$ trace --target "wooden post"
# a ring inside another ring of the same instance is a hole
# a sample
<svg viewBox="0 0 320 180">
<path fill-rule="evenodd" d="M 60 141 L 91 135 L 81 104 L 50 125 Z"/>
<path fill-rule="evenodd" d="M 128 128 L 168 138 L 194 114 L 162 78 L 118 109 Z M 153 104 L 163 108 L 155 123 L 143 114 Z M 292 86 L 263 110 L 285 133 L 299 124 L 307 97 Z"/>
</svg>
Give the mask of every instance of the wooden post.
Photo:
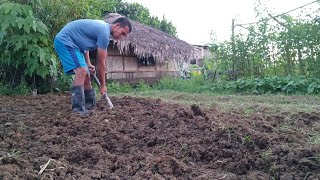
<svg viewBox="0 0 320 180">
<path fill-rule="evenodd" d="M 122 56 L 122 61 L 123 71 L 125 71 L 125 58 L 126 57 Z"/>
<path fill-rule="evenodd" d="M 233 56 L 232 69 L 233 73 L 232 71 L 233 74 L 232 75 L 233 80 L 237 80 L 237 77 L 235 71 L 236 54 L 235 47 L 235 37 L 234 33 L 235 29 L 235 19 L 232 19 L 232 33 L 231 37 L 232 45 L 232 52 Z"/>
</svg>

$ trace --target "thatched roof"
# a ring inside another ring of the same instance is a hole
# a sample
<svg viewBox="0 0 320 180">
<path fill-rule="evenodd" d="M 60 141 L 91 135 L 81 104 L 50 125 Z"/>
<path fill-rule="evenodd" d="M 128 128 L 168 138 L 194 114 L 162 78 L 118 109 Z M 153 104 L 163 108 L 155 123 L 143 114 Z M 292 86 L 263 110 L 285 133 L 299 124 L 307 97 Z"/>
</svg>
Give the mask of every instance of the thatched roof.
<svg viewBox="0 0 320 180">
<path fill-rule="evenodd" d="M 186 61 L 194 57 L 194 50 L 193 46 L 188 43 L 168 34 L 163 32 L 159 30 L 145 25 L 133 20 L 130 20 L 132 27 L 132 32 L 126 37 L 114 43 L 119 50 L 121 54 L 129 54 L 131 49 L 139 58 L 146 57 L 153 57 L 157 63 L 163 63 L 167 60 L 169 61 L 173 60 L 178 61 Z M 115 13 L 111 13 L 105 16 L 105 20 L 110 23 L 117 19 L 120 15 Z"/>
</svg>

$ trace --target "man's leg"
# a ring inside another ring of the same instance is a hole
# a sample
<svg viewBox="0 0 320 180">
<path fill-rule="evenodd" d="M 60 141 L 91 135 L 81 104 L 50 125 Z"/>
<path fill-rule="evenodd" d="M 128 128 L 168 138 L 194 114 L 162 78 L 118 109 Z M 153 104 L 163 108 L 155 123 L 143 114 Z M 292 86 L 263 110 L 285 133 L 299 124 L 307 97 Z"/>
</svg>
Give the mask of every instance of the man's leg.
<svg viewBox="0 0 320 180">
<path fill-rule="evenodd" d="M 73 82 L 73 86 L 71 90 L 72 92 L 72 99 L 71 97 L 72 104 L 72 108 L 74 112 L 77 112 L 81 114 L 81 115 L 85 115 L 89 114 L 89 113 L 85 107 L 85 91 L 84 87 L 86 79 L 86 78 L 88 75 L 88 71 L 87 67 L 81 67 L 73 70 L 75 74 L 75 77 Z"/>
<path fill-rule="evenodd" d="M 95 106 L 96 108 L 96 100 L 95 95 L 96 97 L 95 89 L 92 88 L 91 83 L 90 74 L 88 73 L 85 78 L 84 85 L 85 102 L 85 108 L 89 110 L 92 110 Z"/>
<path fill-rule="evenodd" d="M 75 77 L 73 82 L 73 86 L 85 86 L 85 82 L 86 78 L 89 74 L 88 73 L 88 68 L 86 67 L 81 67 L 77 68 L 73 70 L 75 74 Z"/>
</svg>

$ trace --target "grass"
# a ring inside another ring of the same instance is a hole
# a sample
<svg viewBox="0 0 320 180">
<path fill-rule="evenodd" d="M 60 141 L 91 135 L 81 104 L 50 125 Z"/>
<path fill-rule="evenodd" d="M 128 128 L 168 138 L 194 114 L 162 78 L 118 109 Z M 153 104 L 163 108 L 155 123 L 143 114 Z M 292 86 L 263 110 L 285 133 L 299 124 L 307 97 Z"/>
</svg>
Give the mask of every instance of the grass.
<svg viewBox="0 0 320 180">
<path fill-rule="evenodd" d="M 109 95 L 118 97 L 125 96 L 129 96 L 149 98 L 159 98 L 163 100 L 163 101 L 177 103 L 188 105 L 195 104 L 205 107 L 217 107 L 223 110 L 227 111 L 241 109 L 246 111 L 249 116 L 252 112 L 259 111 L 284 112 L 316 112 L 320 110 L 320 97 L 316 96 L 311 96 L 307 95 L 301 96 L 275 95 L 223 95 L 219 94 L 199 93 L 185 93 L 168 90 L 159 91 L 155 90 L 148 91 L 142 92 L 118 93 L 112 93 Z"/>
<path fill-rule="evenodd" d="M 262 159 L 267 160 L 268 160 L 271 155 L 273 155 L 273 153 L 272 149 L 269 148 L 263 152 L 262 153 L 261 155 Z"/>
<path fill-rule="evenodd" d="M 311 134 L 309 134 L 309 142 L 312 144 L 320 144 L 320 133 L 315 132 Z"/>
</svg>

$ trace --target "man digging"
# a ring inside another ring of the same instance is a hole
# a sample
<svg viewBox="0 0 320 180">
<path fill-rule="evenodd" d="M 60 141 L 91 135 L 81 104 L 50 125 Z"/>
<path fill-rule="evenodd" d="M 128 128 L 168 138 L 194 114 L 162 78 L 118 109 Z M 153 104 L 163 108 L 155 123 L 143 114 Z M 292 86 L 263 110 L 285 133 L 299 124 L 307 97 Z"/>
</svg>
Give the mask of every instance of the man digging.
<svg viewBox="0 0 320 180">
<path fill-rule="evenodd" d="M 103 95 L 107 92 L 105 75 L 106 67 L 107 49 L 110 39 L 110 35 L 116 40 L 120 39 L 130 33 L 132 29 L 130 21 L 124 17 L 120 17 L 110 24 L 102 20 L 82 19 L 73 21 L 64 26 L 60 32 L 56 36 L 54 40 L 54 46 L 55 50 L 58 55 L 63 67 L 65 74 L 68 75 L 75 74 L 75 76 L 71 90 L 71 98 L 72 110 L 82 116 L 86 116 L 90 114 L 90 110 L 96 106 L 95 91 L 91 85 L 90 73 L 88 68 L 92 69 L 96 68 L 90 64 L 87 64 L 85 58 L 85 52 L 95 49 L 97 49 L 98 78 L 101 83 L 99 87 L 100 94 Z"/>
</svg>

